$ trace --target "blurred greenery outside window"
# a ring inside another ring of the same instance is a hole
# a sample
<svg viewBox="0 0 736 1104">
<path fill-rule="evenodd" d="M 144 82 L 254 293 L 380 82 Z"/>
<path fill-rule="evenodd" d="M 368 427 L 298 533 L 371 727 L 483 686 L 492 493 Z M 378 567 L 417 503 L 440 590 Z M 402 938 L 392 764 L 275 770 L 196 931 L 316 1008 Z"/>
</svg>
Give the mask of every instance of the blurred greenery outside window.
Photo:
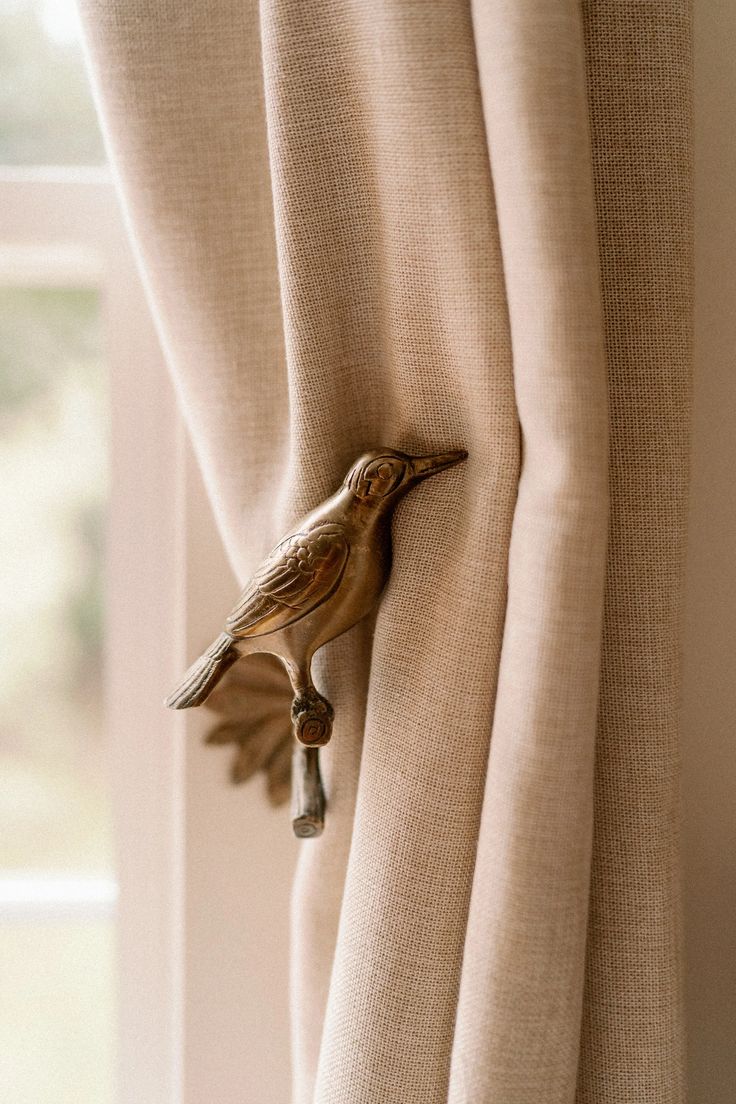
<svg viewBox="0 0 736 1104">
<path fill-rule="evenodd" d="M 0 840 L 0 868 L 6 870 L 109 871 L 110 854 L 102 731 L 103 533 L 106 487 L 106 381 L 102 365 L 97 292 L 92 290 L 19 288 L 0 288 L 0 496 L 2 516 L 0 606 L 4 645 L 0 674 L 0 726 L 4 784 L 0 807 L 3 830 Z"/>
<path fill-rule="evenodd" d="M 0 621 L 2 625 L 0 671 L 0 1079 L 3 1098 L 18 1104 L 108 1104 L 112 1101 L 115 1027 L 114 894 L 110 801 L 103 726 L 104 550 L 108 454 L 107 380 L 98 289 L 91 287 L 22 286 L 4 265 L 0 292 Z M 67 0 L 0 0 L 0 167 L 102 165 L 103 149 L 84 69 L 75 6 Z"/>
</svg>

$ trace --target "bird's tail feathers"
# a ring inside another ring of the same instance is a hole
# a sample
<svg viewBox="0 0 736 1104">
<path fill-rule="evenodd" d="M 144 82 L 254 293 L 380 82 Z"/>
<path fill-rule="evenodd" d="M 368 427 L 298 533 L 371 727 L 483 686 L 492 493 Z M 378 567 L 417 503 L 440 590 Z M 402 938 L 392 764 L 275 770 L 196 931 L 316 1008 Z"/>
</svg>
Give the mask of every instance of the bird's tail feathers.
<svg viewBox="0 0 736 1104">
<path fill-rule="evenodd" d="M 189 669 L 178 687 L 164 702 L 167 707 L 177 709 L 185 709 L 203 704 L 227 669 L 240 657 L 233 645 L 235 637 L 228 633 L 222 633 Z"/>
</svg>

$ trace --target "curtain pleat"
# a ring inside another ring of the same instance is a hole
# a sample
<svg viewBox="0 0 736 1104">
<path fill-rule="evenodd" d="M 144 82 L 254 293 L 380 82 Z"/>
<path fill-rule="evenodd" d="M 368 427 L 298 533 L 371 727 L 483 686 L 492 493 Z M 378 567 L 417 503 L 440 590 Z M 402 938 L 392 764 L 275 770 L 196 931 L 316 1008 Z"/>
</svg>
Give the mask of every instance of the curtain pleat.
<svg viewBox="0 0 736 1104">
<path fill-rule="evenodd" d="M 232 563 L 243 581 L 287 526 L 333 490 L 358 452 L 380 444 L 418 452 L 465 446 L 469 461 L 418 488 L 395 514 L 393 573 L 378 615 L 321 651 L 315 679 L 336 707 L 335 735 L 323 754 L 330 817 L 323 837 L 303 845 L 292 899 L 293 1104 L 590 1104 L 675 1103 L 682 1094 L 676 836 L 678 628 L 687 466 L 687 392 L 690 366 L 689 31 L 687 6 L 673 0 L 544 0 L 212 1 L 203 5 L 133 0 L 82 0 L 91 63 L 112 157 L 159 329 Z M 240 677 L 259 685 L 258 663 Z"/>
<path fill-rule="evenodd" d="M 474 6 L 476 49 L 499 222 L 511 326 L 516 401 L 521 421 L 523 460 L 509 553 L 508 605 L 458 1008 L 449 1099 L 453 1102 L 502 1101 L 506 1104 L 571 1101 L 574 1091 L 580 1030 L 592 826 L 593 766 L 608 509 L 607 466 L 608 425 L 602 315 L 581 19 L 578 5 L 483 0 Z"/>
<path fill-rule="evenodd" d="M 319 677 L 335 704 L 337 721 L 333 743 L 325 756 L 331 817 L 340 818 L 315 849 L 305 849 L 294 895 L 294 957 L 295 1097 L 297 1101 L 400 1100 L 405 1104 L 445 1100 L 458 982 L 504 614 L 509 531 L 517 491 L 519 448 L 506 304 L 470 17 L 463 4 L 354 6 L 341 12 L 332 4 L 266 3 L 261 8 L 267 114 L 292 411 L 292 470 L 329 472 L 332 482 L 360 449 L 384 440 L 417 452 L 458 442 L 469 449 L 473 464 L 405 504 L 396 520 L 393 580 L 378 615 L 367 665 L 370 681 L 364 715 L 350 716 L 357 676 L 340 641 L 326 656 Z M 357 792 L 344 790 L 336 756 L 342 744 L 352 746 L 360 768 Z M 334 909 L 326 924 L 321 893 L 327 892 Z M 311 491 L 317 501 L 328 487 L 319 484 Z"/>
<path fill-rule="evenodd" d="M 690 1 L 586 0 L 583 7 L 609 382 L 611 512 L 596 756 L 595 819 L 590 918 L 577 1104 L 622 1104 L 626 1101 L 680 1104 L 685 1098 L 679 839 L 679 774 L 680 642 L 690 445 L 693 289 L 692 134 L 692 17 Z"/>
</svg>

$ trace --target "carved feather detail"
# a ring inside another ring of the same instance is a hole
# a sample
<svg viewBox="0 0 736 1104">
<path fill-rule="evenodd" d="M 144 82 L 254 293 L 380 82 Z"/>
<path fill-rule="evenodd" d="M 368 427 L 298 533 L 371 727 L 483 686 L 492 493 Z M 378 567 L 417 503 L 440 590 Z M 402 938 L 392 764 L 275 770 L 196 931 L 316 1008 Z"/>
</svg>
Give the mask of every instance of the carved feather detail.
<svg viewBox="0 0 736 1104">
<path fill-rule="evenodd" d="M 226 622 L 227 631 L 235 637 L 254 637 L 277 631 L 300 619 L 328 599 L 340 582 L 348 559 L 349 545 L 344 526 L 333 523 L 324 523 L 291 535 L 274 549 L 247 586 Z"/>
<path fill-rule="evenodd" d="M 169 708 L 183 709 L 202 704 L 224 673 L 238 659 L 238 653 L 232 646 L 234 637 L 228 633 L 222 633 L 199 659 L 189 668 L 180 684 L 165 702 Z"/>
</svg>

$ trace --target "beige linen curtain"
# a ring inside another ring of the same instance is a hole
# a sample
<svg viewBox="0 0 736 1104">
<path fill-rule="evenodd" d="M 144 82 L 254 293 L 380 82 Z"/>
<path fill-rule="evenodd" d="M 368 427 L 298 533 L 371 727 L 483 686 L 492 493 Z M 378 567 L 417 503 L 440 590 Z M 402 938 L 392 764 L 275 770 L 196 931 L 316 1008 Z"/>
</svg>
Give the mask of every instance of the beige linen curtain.
<svg viewBox="0 0 736 1104">
<path fill-rule="evenodd" d="M 417 452 L 465 446 L 471 459 L 409 496 L 395 517 L 395 570 L 377 618 L 324 649 L 317 682 L 336 706 L 336 731 L 324 757 L 330 817 L 323 837 L 303 845 L 293 898 L 293 1104 L 673 1104 L 683 1099 L 677 835 L 678 644 L 688 447 L 691 279 L 690 8 L 677 0 L 213 0 L 82 0 L 91 58 L 112 155 L 162 338 L 232 562 L 243 581 L 286 526 L 330 493 L 359 451 L 382 443 Z M 254 731 L 252 765 L 265 765 L 277 790 L 285 761 L 270 735 Z M 256 662 L 234 669 L 257 690 L 265 674 Z"/>
</svg>

